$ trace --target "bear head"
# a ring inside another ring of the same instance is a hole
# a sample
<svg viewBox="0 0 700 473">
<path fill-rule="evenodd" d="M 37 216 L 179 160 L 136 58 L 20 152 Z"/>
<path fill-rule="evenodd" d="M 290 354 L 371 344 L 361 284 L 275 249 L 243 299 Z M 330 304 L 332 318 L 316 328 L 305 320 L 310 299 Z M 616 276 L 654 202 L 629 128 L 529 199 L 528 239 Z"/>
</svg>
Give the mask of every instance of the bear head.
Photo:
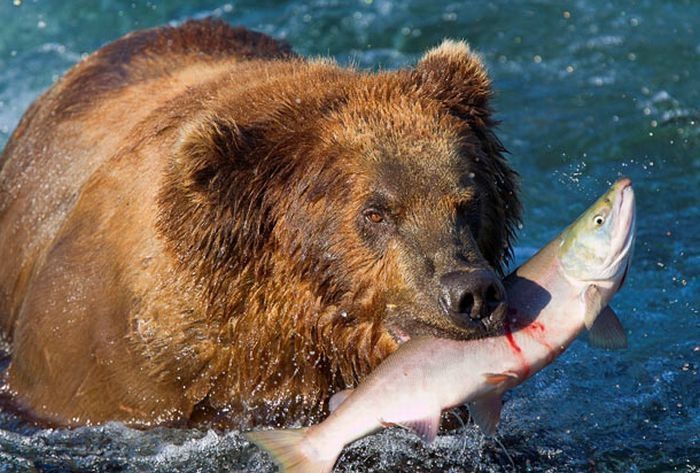
<svg viewBox="0 0 700 473">
<path fill-rule="evenodd" d="M 159 226 L 169 247 L 203 293 L 202 311 L 207 312 L 219 342 L 230 346 L 229 354 L 265 367 L 230 376 L 222 393 L 255 388 L 264 396 L 273 397 L 283 390 L 321 399 L 326 391 L 355 383 L 407 338 L 425 334 L 458 339 L 479 338 L 499 331 L 505 316 L 505 293 L 499 277 L 511 254 L 512 237 L 520 216 L 516 175 L 503 157 L 504 149 L 493 132 L 490 106 L 491 86 L 481 61 L 463 42 L 446 41 L 420 59 L 415 68 L 371 74 L 340 67 L 329 61 L 282 60 L 274 64 L 250 64 L 247 87 L 233 84 L 238 78 L 222 79 L 214 94 L 202 99 L 202 111 L 182 129 L 161 196 Z"/>
</svg>

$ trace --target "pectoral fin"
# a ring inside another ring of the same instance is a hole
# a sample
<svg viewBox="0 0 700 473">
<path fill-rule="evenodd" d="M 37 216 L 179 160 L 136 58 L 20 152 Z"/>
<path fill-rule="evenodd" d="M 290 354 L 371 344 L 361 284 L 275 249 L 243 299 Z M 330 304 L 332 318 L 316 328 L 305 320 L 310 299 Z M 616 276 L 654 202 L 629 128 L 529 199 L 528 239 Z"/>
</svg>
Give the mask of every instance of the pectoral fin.
<svg viewBox="0 0 700 473">
<path fill-rule="evenodd" d="M 493 436 L 496 432 L 500 417 L 502 405 L 502 400 L 500 395 L 493 395 L 479 399 L 468 404 L 471 417 L 485 435 Z"/>
<path fill-rule="evenodd" d="M 484 374 L 487 383 L 496 386 L 501 384 L 505 382 L 513 381 L 517 382 L 519 378 L 515 373 L 509 372 L 505 372 L 501 373 L 486 373 Z"/>
<path fill-rule="evenodd" d="M 328 404 L 328 408 L 330 413 L 334 412 L 353 392 L 353 389 L 345 389 L 334 394 L 330 399 Z"/>
<path fill-rule="evenodd" d="M 603 308 L 603 303 L 601 291 L 596 285 L 589 285 L 584 294 L 585 310 L 584 321 L 586 328 L 590 330 Z"/>
<path fill-rule="evenodd" d="M 439 408 L 436 412 L 424 418 L 411 421 L 405 421 L 395 424 L 415 432 L 425 443 L 431 443 L 436 438 L 439 427 L 441 410 L 440 412 Z"/>
<path fill-rule="evenodd" d="M 589 343 L 593 346 L 608 349 L 619 349 L 627 347 L 627 337 L 624 328 L 612 308 L 608 304 L 600 313 L 589 330 Z"/>
</svg>

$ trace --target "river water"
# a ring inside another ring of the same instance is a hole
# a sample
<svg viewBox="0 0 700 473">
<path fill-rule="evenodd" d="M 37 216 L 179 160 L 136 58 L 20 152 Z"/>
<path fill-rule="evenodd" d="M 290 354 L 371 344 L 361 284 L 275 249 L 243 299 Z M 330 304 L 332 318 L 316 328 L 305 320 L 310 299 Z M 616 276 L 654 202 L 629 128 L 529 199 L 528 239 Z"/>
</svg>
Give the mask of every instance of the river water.
<svg viewBox="0 0 700 473">
<path fill-rule="evenodd" d="M 392 429 L 356 442 L 344 452 L 337 471 L 504 471 L 511 468 L 504 447 L 520 471 L 700 471 L 700 316 L 699 311 L 700 223 L 700 1 L 570 1 L 518 0 L 501 2 L 409 0 L 314 1 L 154 2 L 105 0 L 37 1 L 1 0 L 0 5 L 0 148 L 31 101 L 85 54 L 131 30 L 211 15 L 288 40 L 299 52 L 309 55 L 333 55 L 341 62 L 376 69 L 409 66 L 427 49 L 446 37 L 467 39 L 484 56 L 498 93 L 495 100 L 502 141 L 511 152 L 509 158 L 522 177 L 525 215 L 516 253 L 521 262 L 568 223 L 621 174 L 633 178 L 638 200 L 638 239 L 635 258 L 626 286 L 613 303 L 629 333 L 630 343 L 626 351 L 604 352 L 577 341 L 556 363 L 507 395 L 498 443 L 482 437 L 472 425 L 441 437 L 428 448 L 409 433 Z M 270 460 L 235 432 L 165 429 L 138 431 L 117 424 L 72 430 L 36 428 L 7 412 L 0 412 L 0 471 L 274 471 Z"/>
</svg>

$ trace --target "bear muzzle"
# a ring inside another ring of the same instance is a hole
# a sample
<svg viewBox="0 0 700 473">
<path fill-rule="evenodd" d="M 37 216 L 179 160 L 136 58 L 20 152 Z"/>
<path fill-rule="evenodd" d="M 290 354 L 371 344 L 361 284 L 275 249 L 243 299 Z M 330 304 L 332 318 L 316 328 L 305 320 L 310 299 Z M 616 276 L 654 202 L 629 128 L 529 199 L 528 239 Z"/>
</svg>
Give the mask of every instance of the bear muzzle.
<svg viewBox="0 0 700 473">
<path fill-rule="evenodd" d="M 493 271 L 482 269 L 477 269 L 470 271 L 452 271 L 440 277 L 440 294 L 438 298 L 439 304 L 444 313 L 457 325 L 467 329 L 472 327 L 476 321 L 488 325 L 493 321 L 502 317 L 506 309 L 506 295 L 504 287 Z"/>
</svg>

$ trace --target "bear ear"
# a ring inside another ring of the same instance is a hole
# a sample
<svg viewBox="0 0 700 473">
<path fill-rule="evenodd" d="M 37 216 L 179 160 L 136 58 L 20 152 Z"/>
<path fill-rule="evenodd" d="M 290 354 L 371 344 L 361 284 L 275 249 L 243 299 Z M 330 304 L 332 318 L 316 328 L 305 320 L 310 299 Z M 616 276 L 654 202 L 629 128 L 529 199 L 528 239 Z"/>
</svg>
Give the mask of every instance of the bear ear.
<svg viewBox="0 0 700 473">
<path fill-rule="evenodd" d="M 479 116 L 488 115 L 488 103 L 492 94 L 491 85 L 486 69 L 478 55 L 472 51 L 466 42 L 462 41 L 444 40 L 442 44 L 427 52 L 418 63 L 415 69 L 414 78 L 418 83 L 421 90 L 428 95 L 444 103 L 457 115 L 462 117 L 466 115 Z"/>
<path fill-rule="evenodd" d="M 159 211 L 157 226 L 168 246 L 181 263 L 192 265 L 198 278 L 210 278 L 224 270 L 243 267 L 270 234 L 273 222 L 269 208 L 264 206 L 260 182 L 256 182 L 254 171 L 258 163 L 252 150 L 259 147 L 263 134 L 264 124 L 249 124 L 239 125 L 232 119 L 221 114 L 206 112 L 183 127 L 173 146 L 171 162 L 164 176 L 158 199 Z M 224 283 L 224 279 L 208 283 L 210 288 Z"/>
<path fill-rule="evenodd" d="M 225 180 L 234 171 L 242 171 L 250 166 L 247 156 L 247 151 L 250 141 L 250 131 L 237 125 L 234 121 L 214 115 L 208 115 L 197 120 L 192 124 L 184 128 L 176 148 L 174 163 L 174 169 L 179 183 L 179 187 L 191 195 L 215 190 L 225 184 Z"/>
</svg>

